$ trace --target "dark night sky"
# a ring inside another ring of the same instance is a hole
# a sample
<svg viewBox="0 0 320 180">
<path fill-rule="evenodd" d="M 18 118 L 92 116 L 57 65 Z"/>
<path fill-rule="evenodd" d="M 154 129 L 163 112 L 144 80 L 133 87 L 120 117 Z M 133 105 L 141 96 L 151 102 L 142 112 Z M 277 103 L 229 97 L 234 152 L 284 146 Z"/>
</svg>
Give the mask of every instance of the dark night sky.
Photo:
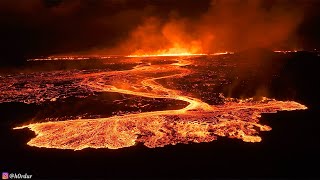
<svg viewBox="0 0 320 180">
<path fill-rule="evenodd" d="M 190 19 L 195 22 L 208 11 L 210 5 L 219 0 L 128 0 L 69 0 L 0 0 L 0 20 L 1 28 L 0 30 L 1 42 L 0 60 L 1 64 L 19 64 L 24 58 L 29 57 L 43 55 L 49 55 L 59 53 L 67 53 L 87 50 L 93 48 L 107 48 L 116 46 L 118 43 L 125 40 L 130 32 L 143 22 L 144 18 L 151 16 L 156 16 L 163 20 L 168 19 L 173 12 L 180 15 L 178 17 Z M 295 7 L 295 9 L 302 8 L 300 16 L 303 16 L 296 29 L 294 38 L 298 47 L 311 48 L 316 48 L 320 46 L 320 29 L 319 25 L 320 11 L 320 1 L 316 0 L 274 0 L 263 2 L 266 9 L 278 5 L 280 3 Z M 239 4 L 245 4 L 247 0 L 241 0 Z M 241 37 L 241 32 L 236 34 Z M 234 15 L 235 20 L 238 15 Z M 231 1 L 240 1 L 238 0 L 230 0 Z M 225 2 L 229 0 L 221 0 Z"/>
</svg>

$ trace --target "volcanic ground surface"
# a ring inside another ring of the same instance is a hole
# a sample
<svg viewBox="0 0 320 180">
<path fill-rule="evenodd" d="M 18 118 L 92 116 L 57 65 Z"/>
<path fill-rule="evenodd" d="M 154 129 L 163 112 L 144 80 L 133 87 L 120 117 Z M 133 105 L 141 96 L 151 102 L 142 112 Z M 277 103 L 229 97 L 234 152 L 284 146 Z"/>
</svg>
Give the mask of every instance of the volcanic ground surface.
<svg viewBox="0 0 320 180">
<path fill-rule="evenodd" d="M 166 145 L 174 145 L 178 143 L 192 143 L 209 142 L 217 139 L 221 136 L 240 139 L 246 142 L 261 142 L 259 131 L 268 131 L 272 128 L 262 124 L 258 121 L 262 113 L 274 113 L 278 111 L 289 111 L 306 109 L 307 107 L 299 103 L 289 100 L 278 100 L 266 97 L 250 98 L 228 98 L 224 87 L 230 87 L 238 77 L 234 76 L 234 72 L 239 68 L 229 55 L 221 56 L 194 56 L 172 57 L 116 57 L 104 59 L 101 67 L 88 69 L 73 68 L 34 72 L 28 72 L 0 75 L 0 102 L 22 102 L 28 104 L 45 104 L 49 106 L 53 104 L 62 103 L 71 98 L 89 99 L 95 97 L 101 97 L 96 99 L 97 104 L 91 103 L 89 107 L 72 106 L 67 108 L 73 111 L 72 115 L 62 110 L 57 114 L 44 113 L 38 118 L 33 119 L 32 123 L 28 122 L 22 124 L 13 129 L 29 128 L 37 135 L 29 141 L 28 145 L 32 146 L 50 148 L 80 150 L 86 148 L 104 148 L 115 149 L 133 146 L 137 143 L 141 143 L 150 148 L 162 147 Z M 89 108 L 101 110 L 85 112 Z"/>
</svg>

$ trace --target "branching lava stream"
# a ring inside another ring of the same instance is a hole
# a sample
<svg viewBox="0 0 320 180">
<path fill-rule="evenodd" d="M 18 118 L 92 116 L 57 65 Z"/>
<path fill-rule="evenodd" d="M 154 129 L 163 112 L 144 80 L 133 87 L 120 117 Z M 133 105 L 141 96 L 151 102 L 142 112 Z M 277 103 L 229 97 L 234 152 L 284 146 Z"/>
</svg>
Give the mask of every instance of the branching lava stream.
<svg viewBox="0 0 320 180">
<path fill-rule="evenodd" d="M 170 64 L 153 64 L 151 59 L 148 63 L 143 63 L 136 66 L 132 70 L 101 72 L 81 75 L 83 79 L 79 85 L 93 90 L 103 92 L 114 92 L 150 98 L 163 98 L 184 101 L 190 103 L 186 107 L 176 110 L 168 110 L 138 113 L 106 118 L 69 120 L 62 121 L 35 123 L 15 128 L 14 129 L 28 128 L 35 132 L 36 136 L 28 142 L 28 145 L 39 147 L 65 149 L 80 150 L 86 148 L 104 148 L 115 149 L 132 146 L 139 142 L 150 148 L 161 147 L 171 144 L 195 142 L 209 142 L 215 140 L 219 136 L 241 139 L 246 142 L 260 142 L 261 138 L 258 135 L 258 131 L 268 131 L 272 129 L 268 126 L 259 124 L 259 118 L 261 113 L 272 113 L 285 110 L 289 111 L 300 109 L 306 109 L 307 107 L 296 102 L 290 101 L 279 101 L 272 99 L 264 98 L 259 101 L 251 99 L 239 100 L 226 97 L 223 105 L 210 105 L 199 99 L 186 95 L 182 92 L 174 89 L 170 89 L 157 82 L 156 80 L 172 78 L 181 78 L 193 72 L 184 66 L 189 65 L 194 63 L 190 57 L 179 57 L 182 59 Z M 137 61 L 137 58 L 128 58 L 124 61 Z"/>
</svg>

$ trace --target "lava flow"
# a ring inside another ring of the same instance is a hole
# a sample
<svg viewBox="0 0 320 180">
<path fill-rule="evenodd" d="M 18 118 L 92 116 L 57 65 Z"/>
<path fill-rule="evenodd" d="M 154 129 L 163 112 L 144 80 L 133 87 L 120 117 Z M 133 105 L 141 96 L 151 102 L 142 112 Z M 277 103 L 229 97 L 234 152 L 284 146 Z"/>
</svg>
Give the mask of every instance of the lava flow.
<svg viewBox="0 0 320 180">
<path fill-rule="evenodd" d="M 223 105 L 211 105 L 197 98 L 195 98 L 181 91 L 166 87 L 157 81 L 163 79 L 169 80 L 173 78 L 182 78 L 192 73 L 191 69 L 185 67 L 195 63 L 191 57 L 178 57 L 179 60 L 170 64 L 156 64 L 150 56 L 147 63 L 142 63 L 129 70 L 101 72 L 96 73 L 79 75 L 84 79 L 78 85 L 95 91 L 104 92 L 113 92 L 149 98 L 163 98 L 184 101 L 189 103 L 186 107 L 176 110 L 169 110 L 145 112 L 133 114 L 118 115 L 107 118 L 89 119 L 83 119 L 49 122 L 36 123 L 14 128 L 15 129 L 29 128 L 36 133 L 36 136 L 28 142 L 28 145 L 39 147 L 65 149 L 80 150 L 86 148 L 104 148 L 115 149 L 132 146 L 139 142 L 150 148 L 161 147 L 171 144 L 197 142 L 209 142 L 217 139 L 218 136 L 223 136 L 240 139 L 246 142 L 260 142 L 262 138 L 258 136 L 258 131 L 268 131 L 272 129 L 268 126 L 259 124 L 259 119 L 262 113 L 272 113 L 285 110 L 289 111 L 300 109 L 306 109 L 307 107 L 296 102 L 290 101 L 279 101 L 272 99 L 264 98 L 259 101 L 251 99 L 239 100 L 225 97 Z M 126 58 L 122 61 L 132 62 L 136 62 L 140 60 L 139 58 Z"/>
</svg>

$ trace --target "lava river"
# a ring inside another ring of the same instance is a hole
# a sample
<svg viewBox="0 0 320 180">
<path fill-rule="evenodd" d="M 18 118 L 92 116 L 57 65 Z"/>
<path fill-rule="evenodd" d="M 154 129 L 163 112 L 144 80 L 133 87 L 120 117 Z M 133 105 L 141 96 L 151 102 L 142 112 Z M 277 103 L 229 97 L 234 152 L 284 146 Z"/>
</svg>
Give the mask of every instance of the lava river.
<svg viewBox="0 0 320 180">
<path fill-rule="evenodd" d="M 272 99 L 264 98 L 259 101 L 251 99 L 245 99 L 241 100 L 229 98 L 225 98 L 223 105 L 211 105 L 177 90 L 172 87 L 168 88 L 156 81 L 162 79 L 182 78 L 193 72 L 184 66 L 194 63 L 189 57 L 182 57 L 177 61 L 170 64 L 159 64 L 155 63 L 151 60 L 147 63 L 142 63 L 129 70 L 102 72 L 80 75 L 83 80 L 78 84 L 94 91 L 105 92 L 113 92 L 150 98 L 163 98 L 184 101 L 188 103 L 186 107 L 176 110 L 168 110 L 128 114 L 120 116 L 118 115 L 106 118 L 90 119 L 81 119 L 35 123 L 13 128 L 16 129 L 28 128 L 36 133 L 36 136 L 27 143 L 31 146 L 50 148 L 80 150 L 86 148 L 101 148 L 116 149 L 133 146 L 137 143 L 141 143 L 150 148 L 161 147 L 168 145 L 174 145 L 178 143 L 203 142 L 209 142 L 217 139 L 218 136 L 223 136 L 240 139 L 246 142 L 260 142 L 259 131 L 268 131 L 272 128 L 265 125 L 259 124 L 260 113 L 273 113 L 284 110 L 288 111 L 301 109 L 305 109 L 308 107 L 293 101 L 279 101 Z M 136 58 L 126 58 L 125 61 L 136 61 Z"/>
</svg>

